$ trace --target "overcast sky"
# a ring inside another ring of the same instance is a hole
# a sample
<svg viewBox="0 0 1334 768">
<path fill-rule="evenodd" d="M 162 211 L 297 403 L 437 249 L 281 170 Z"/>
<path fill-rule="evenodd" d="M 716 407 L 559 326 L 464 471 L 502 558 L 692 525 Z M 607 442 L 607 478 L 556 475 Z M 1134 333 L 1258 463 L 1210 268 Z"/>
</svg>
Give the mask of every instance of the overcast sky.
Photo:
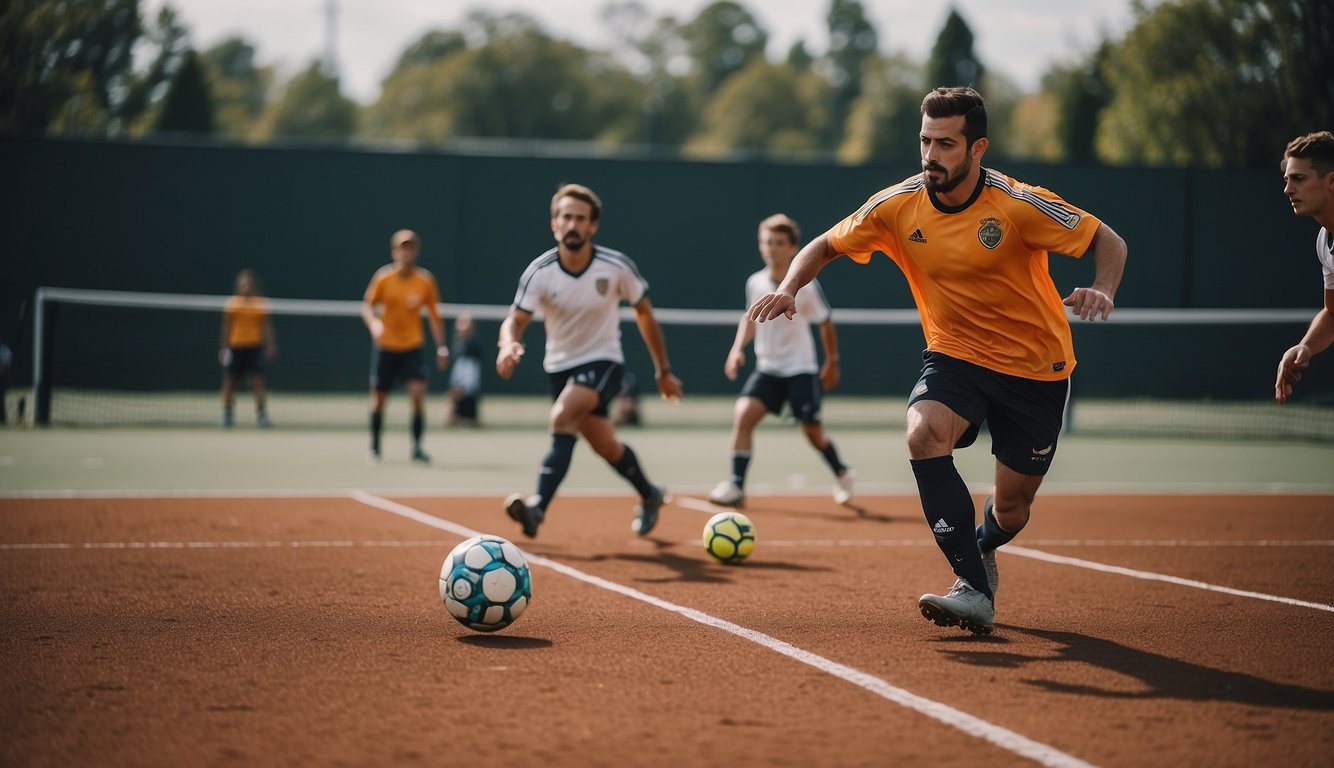
<svg viewBox="0 0 1334 768">
<path fill-rule="evenodd" d="M 956 7 L 974 32 L 976 52 L 987 67 L 1008 76 L 1027 91 L 1035 90 L 1042 74 L 1053 63 L 1077 59 L 1105 35 L 1120 37 L 1132 22 L 1131 0 L 863 0 L 863 5 L 880 38 L 881 51 L 902 51 L 924 62 L 951 6 Z M 364 104 L 377 99 L 381 81 L 406 46 L 432 28 L 455 29 L 470 7 L 485 7 L 495 12 L 521 11 L 537 19 L 549 33 L 594 48 L 609 49 L 609 38 L 598 13 L 608 0 L 337 0 L 336 49 L 344 92 Z M 321 55 L 325 45 L 325 0 L 170 0 L 192 32 L 195 48 L 207 48 L 229 36 L 239 34 L 256 46 L 260 62 L 277 64 L 282 77 L 290 75 Z M 769 32 L 769 58 L 781 59 L 796 40 L 804 39 L 810 52 L 818 55 L 827 47 L 824 31 L 828 0 L 739 0 Z M 670 14 L 683 21 L 691 19 L 712 0 L 640 0 L 657 15 Z M 145 18 L 154 17 L 163 0 L 145 0 Z"/>
</svg>

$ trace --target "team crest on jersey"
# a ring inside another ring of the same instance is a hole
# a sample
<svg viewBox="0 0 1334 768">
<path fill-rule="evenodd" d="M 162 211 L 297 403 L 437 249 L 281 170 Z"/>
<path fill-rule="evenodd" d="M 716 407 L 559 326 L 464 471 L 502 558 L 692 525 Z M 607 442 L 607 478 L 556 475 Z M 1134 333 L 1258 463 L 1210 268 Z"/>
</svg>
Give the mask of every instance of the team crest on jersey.
<svg viewBox="0 0 1334 768">
<path fill-rule="evenodd" d="M 1003 235 L 1000 219 L 993 217 L 986 217 L 981 220 L 978 235 L 980 241 L 987 249 L 993 249 L 1001 242 Z"/>
<path fill-rule="evenodd" d="M 594 284 L 599 295 L 604 296 L 606 295 L 609 288 L 609 278 L 598 278 Z"/>
</svg>

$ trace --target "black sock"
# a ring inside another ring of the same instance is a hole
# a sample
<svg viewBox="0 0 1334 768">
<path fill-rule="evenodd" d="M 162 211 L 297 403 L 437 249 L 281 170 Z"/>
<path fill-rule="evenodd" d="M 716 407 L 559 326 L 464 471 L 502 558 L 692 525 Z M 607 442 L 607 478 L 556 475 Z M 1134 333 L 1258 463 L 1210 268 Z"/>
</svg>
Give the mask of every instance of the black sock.
<svg viewBox="0 0 1334 768">
<path fill-rule="evenodd" d="M 924 513 L 935 537 L 936 542 L 958 577 L 964 579 L 975 589 L 992 598 L 981 558 L 974 527 L 975 516 L 972 500 L 967 487 L 954 465 L 952 455 L 911 461 Z"/>
<path fill-rule="evenodd" d="M 551 448 L 543 460 L 537 482 L 537 507 L 545 511 L 568 471 L 577 438 L 572 434 L 552 434 Z"/>
<path fill-rule="evenodd" d="M 975 533 L 979 548 L 983 552 L 994 550 L 1010 541 L 1017 535 L 1018 531 L 1012 532 L 1007 531 L 1000 527 L 993 515 L 992 499 L 988 498 L 983 510 L 983 522 L 977 526 Z"/>
<path fill-rule="evenodd" d="M 380 442 L 383 420 L 383 413 L 372 411 L 370 420 L 371 440 L 371 448 L 376 454 L 380 452 Z"/>
<path fill-rule="evenodd" d="M 629 481 L 642 498 L 647 498 L 654 493 L 654 489 L 643 474 L 634 451 L 628 445 L 624 445 L 623 455 L 619 460 L 611 465 L 618 473 Z"/>
<path fill-rule="evenodd" d="M 820 452 L 835 475 L 840 477 L 847 468 L 841 461 L 839 457 L 835 446 L 832 440 L 826 440 L 826 446 Z"/>
<path fill-rule="evenodd" d="M 414 449 L 419 449 L 421 440 L 424 430 L 424 415 L 422 411 L 414 411 L 412 416 L 411 425 L 411 432 Z"/>
<path fill-rule="evenodd" d="M 744 452 L 734 452 L 731 459 L 732 467 L 731 481 L 736 484 L 739 488 L 744 488 L 745 479 L 751 458 L 751 454 L 748 450 Z"/>
</svg>

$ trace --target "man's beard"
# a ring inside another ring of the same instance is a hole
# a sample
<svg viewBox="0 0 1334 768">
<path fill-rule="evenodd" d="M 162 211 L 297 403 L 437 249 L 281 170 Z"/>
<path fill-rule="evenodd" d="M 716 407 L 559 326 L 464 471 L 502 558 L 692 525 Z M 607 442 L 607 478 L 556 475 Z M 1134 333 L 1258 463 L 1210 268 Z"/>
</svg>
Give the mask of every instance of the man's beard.
<svg viewBox="0 0 1334 768">
<path fill-rule="evenodd" d="M 576 232 L 570 231 L 563 236 L 561 241 L 563 246 L 569 250 L 573 251 L 581 249 L 588 241 Z"/>
<path fill-rule="evenodd" d="M 927 190 L 937 193 L 947 193 L 953 190 L 964 180 L 971 168 L 969 161 L 965 161 L 954 176 L 949 175 L 945 168 L 937 164 L 923 165 L 923 171 L 930 170 L 939 172 L 944 174 L 944 179 L 934 180 L 928 176 L 923 176 Z"/>
</svg>

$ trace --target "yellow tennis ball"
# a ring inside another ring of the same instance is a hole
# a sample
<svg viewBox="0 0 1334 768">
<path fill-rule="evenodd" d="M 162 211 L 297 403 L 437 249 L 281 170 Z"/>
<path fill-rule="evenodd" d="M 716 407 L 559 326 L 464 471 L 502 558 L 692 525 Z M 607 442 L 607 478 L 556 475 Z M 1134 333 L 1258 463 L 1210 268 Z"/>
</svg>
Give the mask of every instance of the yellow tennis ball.
<svg viewBox="0 0 1334 768">
<path fill-rule="evenodd" d="M 733 564 L 741 562 L 753 552 L 755 544 L 754 528 L 749 518 L 743 513 L 732 511 L 725 511 L 714 515 L 706 524 L 703 531 L 703 545 L 707 553 L 720 563 Z"/>
</svg>

